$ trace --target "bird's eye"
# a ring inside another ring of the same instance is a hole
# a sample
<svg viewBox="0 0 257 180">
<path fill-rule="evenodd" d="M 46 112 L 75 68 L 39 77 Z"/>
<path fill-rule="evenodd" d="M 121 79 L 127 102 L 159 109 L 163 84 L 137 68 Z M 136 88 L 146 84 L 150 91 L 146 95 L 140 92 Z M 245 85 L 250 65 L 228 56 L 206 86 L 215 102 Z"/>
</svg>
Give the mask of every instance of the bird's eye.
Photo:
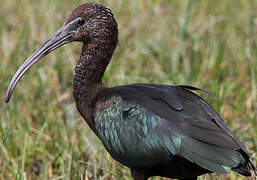
<svg viewBox="0 0 257 180">
<path fill-rule="evenodd" d="M 85 20 L 81 18 L 82 19 L 79 19 L 77 23 L 79 26 L 83 26 L 85 24 Z"/>
</svg>

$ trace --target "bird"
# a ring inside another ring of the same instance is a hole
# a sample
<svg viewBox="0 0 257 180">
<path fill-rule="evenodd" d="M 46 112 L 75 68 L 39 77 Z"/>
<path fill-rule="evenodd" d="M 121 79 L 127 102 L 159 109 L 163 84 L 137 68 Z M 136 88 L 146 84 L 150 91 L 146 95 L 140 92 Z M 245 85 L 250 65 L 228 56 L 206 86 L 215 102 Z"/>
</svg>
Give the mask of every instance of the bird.
<svg viewBox="0 0 257 180">
<path fill-rule="evenodd" d="M 34 53 L 23 63 L 14 75 L 7 89 L 5 101 L 9 102 L 14 89 L 19 81 L 30 68 L 48 54 L 65 44 L 77 41 L 82 43 L 81 55 L 75 67 L 73 79 L 73 94 L 77 109 L 88 125 L 102 143 L 112 158 L 129 168 L 134 180 L 146 180 L 153 176 L 158 176 L 183 180 L 195 180 L 201 175 L 208 173 L 227 174 L 231 170 L 244 176 L 256 175 L 257 171 L 253 161 L 242 142 L 236 137 L 216 110 L 201 97 L 194 92 L 201 89 L 193 86 L 137 83 L 113 87 L 107 87 L 102 83 L 102 78 L 117 45 L 118 39 L 118 26 L 113 14 L 109 8 L 97 3 L 86 3 L 78 6 L 68 15 L 63 26 L 58 30 Z"/>
</svg>

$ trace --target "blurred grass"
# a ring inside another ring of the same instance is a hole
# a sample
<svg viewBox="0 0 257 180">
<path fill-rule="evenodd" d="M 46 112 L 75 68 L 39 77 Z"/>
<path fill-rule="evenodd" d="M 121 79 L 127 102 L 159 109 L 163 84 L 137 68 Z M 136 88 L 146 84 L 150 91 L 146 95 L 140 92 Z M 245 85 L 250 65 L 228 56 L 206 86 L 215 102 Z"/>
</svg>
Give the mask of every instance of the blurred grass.
<svg viewBox="0 0 257 180">
<path fill-rule="evenodd" d="M 105 1 L 97 1 L 108 6 L 113 12 L 119 25 L 119 43 L 104 78 L 105 85 L 113 86 L 136 82 L 164 83 L 169 84 L 188 84 L 204 88 L 214 93 L 225 100 L 232 100 L 233 106 L 226 101 L 221 103 L 205 96 L 211 104 L 215 106 L 235 133 L 244 143 L 256 161 L 257 143 L 257 95 L 256 91 L 257 67 L 257 0 L 211 1 L 200 0 L 196 1 L 137 0 Z M 31 54 L 56 30 L 61 27 L 66 16 L 74 7 L 87 1 L 15 0 L 1 0 L 0 5 L 0 82 L 1 86 L 0 93 L 1 97 L 0 108 L 0 179 L 132 179 L 128 169 L 111 159 L 99 141 L 89 129 L 76 110 L 72 94 L 72 80 L 73 70 L 80 53 L 80 43 L 74 43 L 55 51 L 27 73 L 16 89 L 14 95 L 8 105 L 4 103 L 5 92 L 13 74 L 26 58 Z M 206 175 L 199 179 L 222 179 L 241 180 L 246 178 L 231 172 L 228 176 Z"/>
</svg>

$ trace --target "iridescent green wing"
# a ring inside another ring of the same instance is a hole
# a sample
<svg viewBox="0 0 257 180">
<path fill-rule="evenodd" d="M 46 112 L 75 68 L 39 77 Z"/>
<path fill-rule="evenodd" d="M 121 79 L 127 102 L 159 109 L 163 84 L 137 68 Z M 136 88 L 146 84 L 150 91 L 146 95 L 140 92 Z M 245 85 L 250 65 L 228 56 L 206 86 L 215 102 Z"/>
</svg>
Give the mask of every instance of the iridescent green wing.
<svg viewBox="0 0 257 180">
<path fill-rule="evenodd" d="M 171 134 L 167 133 L 166 136 L 159 127 L 158 122 L 161 119 L 146 108 L 141 105 L 131 102 L 126 102 L 120 96 L 115 96 L 110 98 L 106 104 L 101 107 L 95 117 L 95 124 L 98 135 L 108 151 L 115 159 L 129 166 L 136 166 L 151 167 L 158 164 L 167 163 L 173 159 L 176 153 Z"/>
<path fill-rule="evenodd" d="M 231 169 L 240 173 L 249 173 L 249 167 L 254 167 L 246 150 L 243 145 L 227 126 L 224 121 L 212 107 L 199 96 L 186 89 L 186 86 L 171 86 L 147 84 L 133 84 L 126 86 L 122 86 L 109 89 L 98 98 L 108 98 L 108 106 L 100 105 L 101 107 L 96 114 L 96 124 L 100 138 L 112 156 L 117 160 L 127 165 L 140 166 L 162 164 L 167 162 L 172 164 L 174 156 L 178 156 L 196 164 L 210 171 L 222 174 L 229 172 Z M 144 164 L 140 164 L 143 160 Z"/>
</svg>

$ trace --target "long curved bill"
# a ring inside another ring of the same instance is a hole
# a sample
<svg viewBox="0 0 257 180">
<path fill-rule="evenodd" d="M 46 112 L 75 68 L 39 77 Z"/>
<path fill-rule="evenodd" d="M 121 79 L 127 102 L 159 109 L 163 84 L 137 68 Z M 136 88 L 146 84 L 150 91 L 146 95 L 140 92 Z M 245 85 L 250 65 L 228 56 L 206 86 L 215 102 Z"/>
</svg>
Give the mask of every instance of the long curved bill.
<svg viewBox="0 0 257 180">
<path fill-rule="evenodd" d="M 74 31 L 72 31 L 69 24 L 64 26 L 54 33 L 40 48 L 27 59 L 17 71 L 14 75 L 8 87 L 5 98 L 5 102 L 8 103 L 14 90 L 14 89 L 19 81 L 28 70 L 31 67 L 39 61 L 45 56 L 51 52 L 59 47 L 63 46 L 65 44 L 73 41 L 72 34 L 73 36 Z"/>
</svg>

